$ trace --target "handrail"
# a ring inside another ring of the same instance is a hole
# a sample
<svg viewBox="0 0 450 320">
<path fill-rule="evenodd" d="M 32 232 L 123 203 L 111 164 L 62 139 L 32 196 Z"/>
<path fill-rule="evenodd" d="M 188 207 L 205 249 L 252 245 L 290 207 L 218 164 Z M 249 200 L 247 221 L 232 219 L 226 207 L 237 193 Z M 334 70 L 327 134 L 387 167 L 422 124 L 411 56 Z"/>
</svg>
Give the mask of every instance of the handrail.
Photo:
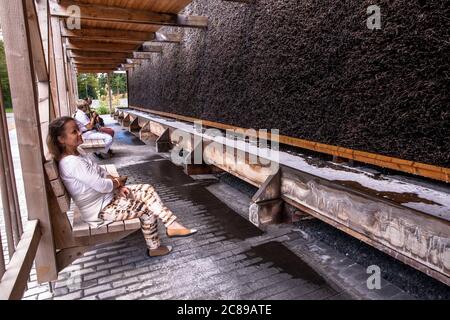
<svg viewBox="0 0 450 320">
<path fill-rule="evenodd" d="M 41 234 L 38 220 L 33 220 L 28 222 L 21 238 L 18 244 L 15 252 L 6 268 L 6 271 L 0 281 L 0 300 L 17 300 L 21 299 L 25 290 L 28 279 L 41 237 Z"/>
</svg>

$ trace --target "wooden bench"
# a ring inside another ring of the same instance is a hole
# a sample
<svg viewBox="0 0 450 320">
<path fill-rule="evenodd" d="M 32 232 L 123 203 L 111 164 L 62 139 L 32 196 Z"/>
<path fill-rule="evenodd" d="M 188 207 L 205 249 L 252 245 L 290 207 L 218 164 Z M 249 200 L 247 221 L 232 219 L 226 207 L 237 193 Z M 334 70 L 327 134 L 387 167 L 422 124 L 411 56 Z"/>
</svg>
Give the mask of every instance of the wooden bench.
<svg viewBox="0 0 450 320">
<path fill-rule="evenodd" d="M 114 222 L 108 225 L 105 225 L 98 228 L 92 227 L 81 219 L 81 216 L 79 210 L 71 200 L 71 198 L 59 176 L 58 164 L 53 160 L 45 162 L 45 169 L 58 202 L 58 204 L 62 212 L 68 214 L 70 217 L 71 210 L 73 213 L 72 232 L 74 237 L 86 237 L 123 231 L 131 231 L 140 229 L 140 222 L 139 218 L 123 221 Z M 119 175 L 114 165 L 104 165 L 100 167 L 105 168 L 109 175 L 116 177 L 120 176 Z M 73 206 L 73 211 L 71 209 L 71 201 Z"/>
<path fill-rule="evenodd" d="M 80 145 L 81 148 L 87 152 L 102 152 L 105 147 L 105 143 L 103 139 L 86 139 L 83 144 Z"/>
</svg>

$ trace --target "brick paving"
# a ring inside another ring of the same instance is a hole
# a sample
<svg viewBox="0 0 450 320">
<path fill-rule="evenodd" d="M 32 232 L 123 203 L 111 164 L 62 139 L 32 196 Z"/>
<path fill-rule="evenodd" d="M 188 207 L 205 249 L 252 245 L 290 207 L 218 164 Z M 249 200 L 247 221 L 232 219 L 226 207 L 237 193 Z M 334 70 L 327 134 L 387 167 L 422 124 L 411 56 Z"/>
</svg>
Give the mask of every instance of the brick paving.
<svg viewBox="0 0 450 320">
<path fill-rule="evenodd" d="M 384 283 L 382 289 L 375 292 L 367 289 L 365 270 L 345 257 L 341 257 L 322 244 L 311 240 L 291 225 L 270 226 L 267 231 L 263 232 L 250 223 L 242 206 L 242 195 L 233 194 L 241 199 L 235 203 L 224 196 L 222 201 L 201 182 L 185 175 L 181 168 L 177 167 L 164 157 L 155 153 L 152 145 L 143 143 L 115 124 L 117 136 L 113 146 L 115 157 L 101 162 L 116 164 L 119 172 L 129 176 L 128 183 L 146 182 L 155 186 L 166 205 L 173 210 L 184 225 L 200 230 L 192 237 L 168 239 L 165 234 L 164 227 L 160 224 L 160 233 L 163 243 L 175 246 L 173 252 L 165 257 L 148 258 L 145 253 L 145 243 L 139 231 L 119 241 L 93 247 L 80 258 L 61 272 L 51 294 L 47 284 L 37 285 L 35 269 L 31 273 L 28 288 L 24 296 L 24 300 L 63 299 L 67 300 L 82 299 L 146 299 L 150 300 L 181 299 L 332 299 L 405 297 L 403 292 L 392 284 Z M 106 118 L 108 124 L 113 124 L 113 120 Z M 239 202 L 241 208 L 233 208 Z"/>
</svg>

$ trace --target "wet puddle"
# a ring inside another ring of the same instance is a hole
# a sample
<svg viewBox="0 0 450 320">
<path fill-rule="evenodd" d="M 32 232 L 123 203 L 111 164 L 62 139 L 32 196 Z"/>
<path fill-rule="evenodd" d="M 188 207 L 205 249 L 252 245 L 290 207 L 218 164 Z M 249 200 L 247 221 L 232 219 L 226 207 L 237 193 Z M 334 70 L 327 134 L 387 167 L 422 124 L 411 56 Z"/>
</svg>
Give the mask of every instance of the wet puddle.
<svg viewBox="0 0 450 320">
<path fill-rule="evenodd" d="M 353 181 L 335 180 L 332 182 L 336 182 L 344 186 L 353 188 L 375 196 L 382 197 L 396 202 L 400 204 L 409 203 L 413 202 L 416 203 L 422 203 L 432 205 L 441 205 L 435 202 L 428 199 L 422 198 L 415 193 L 400 193 L 383 191 L 379 191 L 363 186 L 360 183 Z"/>
</svg>

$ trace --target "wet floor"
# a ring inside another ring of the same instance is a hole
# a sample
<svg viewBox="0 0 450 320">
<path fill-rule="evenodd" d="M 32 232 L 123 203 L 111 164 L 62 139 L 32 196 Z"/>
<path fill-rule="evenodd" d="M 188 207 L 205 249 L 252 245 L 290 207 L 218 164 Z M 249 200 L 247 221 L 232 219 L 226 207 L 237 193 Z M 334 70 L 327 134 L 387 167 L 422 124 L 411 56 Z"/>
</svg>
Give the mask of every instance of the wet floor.
<svg viewBox="0 0 450 320">
<path fill-rule="evenodd" d="M 152 147 L 144 144 L 130 133 L 114 126 L 116 133 L 113 149 L 115 154 L 113 158 L 102 161 L 102 163 L 115 163 L 120 174 L 129 176 L 128 183 L 148 183 L 153 185 L 163 201 L 186 226 L 198 229 L 198 234 L 185 238 L 168 238 L 161 222 L 158 227 L 162 243 L 174 246 L 173 252 L 166 256 L 148 259 L 142 234 L 137 232 L 117 242 L 94 247 L 60 274 L 51 298 L 66 299 L 238 299 L 246 300 L 277 299 L 348 299 L 347 295 L 335 289 L 305 261 L 292 252 L 281 242 L 279 233 L 264 233 L 246 219 L 228 207 L 202 185 L 185 174 L 182 169 L 153 151 Z M 290 230 L 283 233 L 283 240 L 288 241 L 298 238 L 298 234 Z M 38 295 L 46 298 L 50 295 L 46 292 Z"/>
</svg>

